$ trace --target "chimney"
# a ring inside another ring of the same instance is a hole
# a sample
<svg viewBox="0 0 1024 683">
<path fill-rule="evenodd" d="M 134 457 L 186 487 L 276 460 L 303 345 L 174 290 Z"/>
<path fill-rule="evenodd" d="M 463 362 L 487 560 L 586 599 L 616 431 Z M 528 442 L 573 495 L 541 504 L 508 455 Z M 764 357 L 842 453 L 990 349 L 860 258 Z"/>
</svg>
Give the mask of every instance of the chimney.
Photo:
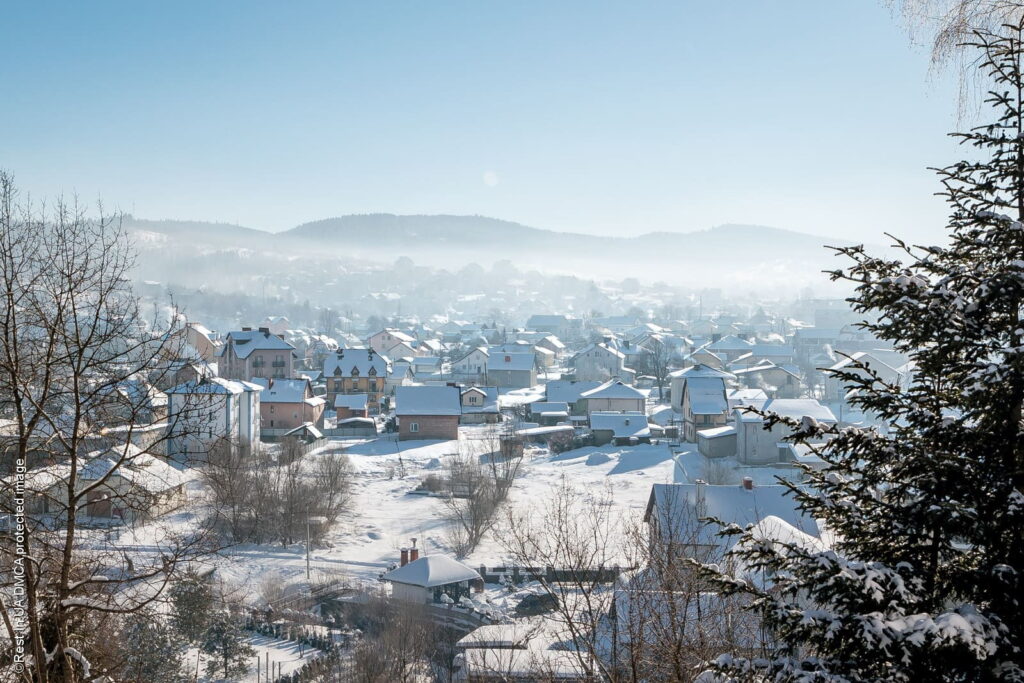
<svg viewBox="0 0 1024 683">
<path fill-rule="evenodd" d="M 259 332 L 264 334 L 265 336 L 269 336 L 270 333 L 269 328 L 265 327 L 261 327 L 257 329 Z"/>
<path fill-rule="evenodd" d="M 342 359 L 344 356 L 344 350 L 343 348 L 339 348 L 336 353 L 336 355 L 338 359 Z"/>
<path fill-rule="evenodd" d="M 743 488 L 747 490 L 753 490 L 754 486 L 754 480 L 750 477 L 743 477 L 742 482 Z"/>
<path fill-rule="evenodd" d="M 404 547 L 400 551 L 400 566 L 404 566 L 409 563 L 409 549 Z"/>
<path fill-rule="evenodd" d="M 413 562 L 419 559 L 419 548 L 414 547 L 409 550 L 409 562 Z"/>
<path fill-rule="evenodd" d="M 374 352 L 372 348 L 368 348 L 368 360 L 372 361 L 374 357 Z"/>
<path fill-rule="evenodd" d="M 249 332 L 253 329 L 250 327 L 242 327 L 242 331 L 245 332 Z"/>
<path fill-rule="evenodd" d="M 701 479 L 695 480 L 696 488 L 696 503 L 697 513 L 700 518 L 706 515 L 706 502 L 705 489 L 707 485 L 707 482 Z"/>
</svg>

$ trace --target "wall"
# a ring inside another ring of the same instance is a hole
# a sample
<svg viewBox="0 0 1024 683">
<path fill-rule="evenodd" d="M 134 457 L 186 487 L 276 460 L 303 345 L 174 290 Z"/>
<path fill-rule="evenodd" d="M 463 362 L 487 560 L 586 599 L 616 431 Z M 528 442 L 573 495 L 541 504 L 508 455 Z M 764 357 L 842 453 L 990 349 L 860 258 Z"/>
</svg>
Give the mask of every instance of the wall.
<svg viewBox="0 0 1024 683">
<path fill-rule="evenodd" d="M 403 416 L 399 418 L 399 440 L 436 439 L 450 440 L 458 438 L 458 427 L 460 416 L 455 415 L 451 416 Z M 415 423 L 419 425 L 419 432 L 412 432 L 410 426 Z"/>
</svg>

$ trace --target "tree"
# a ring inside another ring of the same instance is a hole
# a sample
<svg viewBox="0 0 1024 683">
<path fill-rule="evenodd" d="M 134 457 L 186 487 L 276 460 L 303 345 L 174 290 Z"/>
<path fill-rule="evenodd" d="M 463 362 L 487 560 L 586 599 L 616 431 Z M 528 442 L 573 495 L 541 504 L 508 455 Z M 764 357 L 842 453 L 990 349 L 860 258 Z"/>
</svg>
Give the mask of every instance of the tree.
<svg viewBox="0 0 1024 683">
<path fill-rule="evenodd" d="M 177 578 L 169 591 L 171 623 L 177 633 L 188 642 L 193 643 L 201 642 L 210 624 L 213 615 L 214 599 L 213 588 L 207 580 L 193 572 L 188 572 Z"/>
<path fill-rule="evenodd" d="M 151 544 L 160 552 L 141 554 L 111 538 L 98 549 L 81 527 L 92 507 L 116 506 L 124 521 L 147 520 L 151 497 L 116 492 L 111 485 L 120 474 L 164 457 L 166 438 L 140 439 L 140 427 L 151 424 L 150 392 L 136 390 L 167 372 L 165 358 L 181 357 L 179 320 L 146 319 L 131 286 L 135 256 L 119 219 L 102 215 L 90 219 L 80 206 L 58 202 L 49 213 L 19 200 L 12 176 L 0 171 L 0 412 L 10 427 L 1 464 L 18 473 L 43 464 L 53 476 L 8 477 L 0 485 L 4 511 L 16 519 L 23 517 L 18 501 L 46 502 L 50 516 L 24 517 L 25 532 L 0 546 L 5 591 L 13 590 L 12 571 L 22 569 L 27 629 L 16 634 L 7 608 L 0 609 L 7 632 L 2 649 L 25 636 L 33 664 L 28 673 L 35 681 L 76 681 L 87 676 L 91 652 L 107 647 L 99 625 L 102 615 L 133 613 L 158 599 L 180 566 L 213 549 L 206 529 L 197 526 L 184 531 L 153 527 Z M 193 408 L 186 404 L 176 419 L 189 423 Z M 144 583 L 148 590 L 124 590 Z"/>
<path fill-rule="evenodd" d="M 172 628 L 161 615 L 147 609 L 127 616 L 123 627 L 117 638 L 126 659 L 117 679 L 129 683 L 183 683 L 187 678 L 183 675 L 185 642 L 176 629 Z"/>
<path fill-rule="evenodd" d="M 811 448 L 827 463 L 821 472 L 807 470 L 808 488 L 788 485 L 803 510 L 826 525 L 837 538 L 833 550 L 815 551 L 786 544 L 760 544 L 749 530 L 725 529 L 741 539 L 740 561 L 771 578 L 771 587 L 759 587 L 710 571 L 724 591 L 746 593 L 775 641 L 763 659 L 735 658 L 718 661 L 720 673 L 761 680 L 880 681 L 1003 681 L 1024 679 L 1024 393 L 1024 120 L 1023 24 L 978 33 L 974 45 L 982 54 L 980 65 L 997 85 L 987 100 L 994 110 L 994 122 L 956 136 L 982 157 L 938 170 L 951 212 L 949 246 L 912 247 L 896 239 L 902 260 L 869 256 L 862 246 L 837 249 L 854 263 L 831 278 L 855 284 L 851 305 L 871 321 L 861 326 L 910 356 L 915 371 L 903 386 L 888 384 L 862 362 L 833 373 L 854 392 L 851 403 L 889 423 L 888 434 L 869 428 L 824 426 L 808 418 L 798 421 L 765 415 L 766 424 L 785 422 L 794 429 L 793 442 L 831 441 Z"/>
<path fill-rule="evenodd" d="M 322 333 L 328 336 L 332 336 L 336 334 L 340 321 L 340 316 L 337 311 L 329 307 L 323 307 L 319 312 L 317 319 L 317 327 Z"/>
<path fill-rule="evenodd" d="M 236 619 L 228 611 L 220 611 L 213 616 L 200 647 L 201 651 L 212 658 L 206 663 L 206 672 L 208 676 L 222 675 L 226 679 L 238 679 L 247 673 L 250 660 L 257 652 L 247 641 L 243 630 Z"/>
</svg>

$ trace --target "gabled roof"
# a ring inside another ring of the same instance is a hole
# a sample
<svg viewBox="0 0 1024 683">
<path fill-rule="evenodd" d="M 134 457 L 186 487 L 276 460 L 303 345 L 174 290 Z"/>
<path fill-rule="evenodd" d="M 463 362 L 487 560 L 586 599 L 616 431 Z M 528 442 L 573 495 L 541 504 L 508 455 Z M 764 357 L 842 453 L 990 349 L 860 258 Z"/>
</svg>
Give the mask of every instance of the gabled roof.
<svg viewBox="0 0 1024 683">
<path fill-rule="evenodd" d="M 535 415 L 550 415 L 567 416 L 569 410 L 567 402 L 538 402 L 540 401 L 529 404 L 530 412 Z"/>
<path fill-rule="evenodd" d="M 257 330 L 248 331 L 231 331 L 226 336 L 225 349 L 229 346 L 233 347 L 235 355 L 242 359 L 247 358 L 255 350 L 277 350 L 293 352 L 296 347 L 268 331 L 264 332 Z"/>
<path fill-rule="evenodd" d="M 368 395 L 364 393 L 360 394 L 341 394 L 337 395 L 334 403 L 335 408 L 347 408 L 351 410 L 366 410 L 368 401 Z"/>
<path fill-rule="evenodd" d="M 467 358 L 475 353 L 482 353 L 485 357 L 489 357 L 489 352 L 487 348 L 482 346 L 477 346 L 472 349 L 463 355 L 454 362 L 454 364 L 458 364 Z"/>
<path fill-rule="evenodd" d="M 799 510 L 787 487 L 782 485 L 756 485 L 750 490 L 741 485 L 718 485 L 682 483 L 678 484 L 653 484 L 644 520 L 650 520 L 653 515 L 662 524 L 674 526 L 688 537 L 693 536 L 700 544 L 717 545 L 728 542 L 716 535 L 719 528 L 713 524 L 699 524 L 699 519 L 713 517 L 727 524 L 749 525 L 758 523 L 771 515 L 812 536 L 819 537 L 820 531 L 815 520 Z M 691 528 L 699 525 L 699 530 Z"/>
<path fill-rule="evenodd" d="M 688 397 L 690 412 L 695 415 L 715 415 L 727 413 L 729 409 L 728 401 L 726 395 L 724 380 L 719 377 L 709 377 L 699 376 L 686 379 L 685 392 Z"/>
<path fill-rule="evenodd" d="M 261 402 L 268 403 L 302 403 L 308 398 L 313 398 L 311 387 L 308 379 L 274 379 L 270 387 L 262 390 L 261 395 Z"/>
<path fill-rule="evenodd" d="M 385 333 L 390 334 L 392 338 L 396 339 L 403 342 L 411 342 L 416 341 L 415 337 L 411 336 L 400 330 L 393 328 L 385 328 L 372 335 L 371 338 Z"/>
<path fill-rule="evenodd" d="M 735 335 L 726 335 L 717 341 L 713 342 L 706 347 L 713 352 L 741 350 L 750 350 L 753 345 L 752 343 Z"/>
<path fill-rule="evenodd" d="M 557 402 L 574 403 L 580 399 L 582 393 L 597 387 L 604 383 L 597 381 L 584 381 L 557 380 L 549 382 L 545 385 L 545 397 L 548 402 Z"/>
<path fill-rule="evenodd" d="M 590 427 L 592 431 L 612 431 L 614 437 L 622 438 L 629 437 L 641 438 L 650 436 L 650 429 L 645 414 L 640 412 L 627 412 L 623 413 L 613 412 L 595 412 L 590 414 Z"/>
<path fill-rule="evenodd" d="M 613 379 L 602 384 L 581 394 L 581 398 L 592 399 L 646 399 L 646 395 L 642 392 L 631 386 L 623 383 L 621 380 Z"/>
<path fill-rule="evenodd" d="M 731 373 L 715 369 L 703 364 L 699 363 L 687 368 L 670 373 L 670 377 L 677 378 L 685 378 L 688 380 L 692 378 L 703 377 L 716 377 L 724 380 L 733 377 Z"/>
<path fill-rule="evenodd" d="M 334 377 L 337 371 L 338 376 L 347 377 L 352 376 L 352 370 L 357 369 L 359 377 L 375 376 L 369 371 L 374 370 L 377 377 L 384 378 L 391 372 L 391 365 L 387 357 L 361 349 L 341 349 L 325 358 L 323 373 L 326 378 Z"/>
<path fill-rule="evenodd" d="M 445 385 L 443 386 L 400 386 L 395 389 L 396 416 L 419 416 L 462 415 L 461 396 L 458 387 Z"/>
<path fill-rule="evenodd" d="M 535 367 L 535 356 L 532 351 L 528 353 L 516 352 L 502 352 L 492 353 L 489 358 L 488 365 L 488 371 L 494 371 L 506 370 L 515 371 L 532 371 Z"/>
<path fill-rule="evenodd" d="M 813 418 L 819 422 L 836 423 L 836 417 L 828 407 L 821 404 L 818 400 L 806 398 L 800 399 L 788 399 L 776 398 L 765 403 L 762 410 L 775 413 L 781 416 L 799 420 L 806 416 Z M 762 418 L 755 416 L 759 422 Z"/>
<path fill-rule="evenodd" d="M 166 394 L 222 394 L 226 395 L 240 394 L 247 391 L 261 391 L 263 387 L 247 382 L 229 380 L 219 377 L 208 377 L 197 381 L 192 380 L 176 386 L 167 390 Z"/>
<path fill-rule="evenodd" d="M 461 398 L 470 393 L 474 393 L 482 395 L 484 401 L 479 405 L 463 405 L 462 412 L 466 414 L 493 413 L 499 413 L 499 408 L 498 401 L 499 397 L 497 387 L 484 387 L 474 386 L 466 389 L 461 392 Z"/>
<path fill-rule="evenodd" d="M 466 581 L 479 580 L 481 577 L 477 571 L 455 560 L 443 555 L 428 555 L 386 573 L 380 579 L 384 581 L 419 586 L 428 588 Z"/>
</svg>

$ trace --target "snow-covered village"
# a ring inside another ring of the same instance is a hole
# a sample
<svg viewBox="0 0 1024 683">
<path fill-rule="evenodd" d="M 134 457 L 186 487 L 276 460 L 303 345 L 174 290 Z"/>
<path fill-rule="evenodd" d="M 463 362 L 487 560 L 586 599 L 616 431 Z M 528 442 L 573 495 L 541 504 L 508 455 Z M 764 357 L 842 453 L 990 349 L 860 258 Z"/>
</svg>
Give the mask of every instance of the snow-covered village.
<svg viewBox="0 0 1024 683">
<path fill-rule="evenodd" d="M 791 3 L 555 4 L 184 3 L 179 6 L 57 3 L 7 8 L 0 29 L 3 137 L 0 162 L 0 682 L 51 683 L 779 683 L 1024 681 L 1024 3 L 999 0 Z"/>
</svg>

